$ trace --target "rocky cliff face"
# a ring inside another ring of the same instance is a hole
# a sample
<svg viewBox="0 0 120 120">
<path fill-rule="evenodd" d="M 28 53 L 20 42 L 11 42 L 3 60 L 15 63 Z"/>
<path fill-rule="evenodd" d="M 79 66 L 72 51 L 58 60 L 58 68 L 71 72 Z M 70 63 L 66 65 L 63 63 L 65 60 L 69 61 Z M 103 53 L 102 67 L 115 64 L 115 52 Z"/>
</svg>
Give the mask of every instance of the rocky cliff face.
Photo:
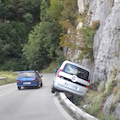
<svg viewBox="0 0 120 120">
<path fill-rule="evenodd" d="M 108 80 L 109 78 L 109 76 L 114 69 L 117 69 L 118 72 L 120 68 L 120 60 L 119 62 L 120 54 L 120 2 L 111 0 L 106 0 L 101 2 L 101 0 L 99 2 L 99 4 L 97 0 L 97 2 L 92 1 L 90 4 L 90 12 L 91 10 L 93 14 L 91 20 L 97 19 L 100 20 L 100 26 L 99 30 L 96 33 L 94 40 L 94 47 L 93 45 L 94 53 L 95 63 L 94 74 L 94 78 L 92 78 L 96 81 L 97 80 L 103 81 L 101 80 Z M 95 4 L 96 5 L 96 9 L 92 9 L 95 8 Z M 96 2 L 96 4 L 94 3 Z"/>
<path fill-rule="evenodd" d="M 85 9 L 85 7 L 88 3 L 89 5 L 89 9 L 88 14 L 91 13 L 91 15 L 89 23 L 90 23 L 91 25 L 92 21 L 96 21 L 99 20 L 100 22 L 100 26 L 98 30 L 96 32 L 94 39 L 93 49 L 94 51 L 94 73 L 93 80 L 95 81 L 100 80 L 98 81 L 108 80 L 109 78 L 110 73 L 115 69 L 117 69 L 118 72 L 120 68 L 120 60 L 119 62 L 120 54 L 120 15 L 120 1 L 118 0 L 82 0 L 78 0 L 79 13 L 82 13 Z"/>
<path fill-rule="evenodd" d="M 85 7 L 88 3 L 89 7 L 88 10 L 88 14 L 90 14 L 90 18 L 88 22 L 90 24 L 94 21 L 99 20 L 100 22 L 100 26 L 96 33 L 94 37 L 94 42 L 93 46 L 94 54 L 94 62 L 88 65 L 88 61 L 90 60 L 84 60 L 82 61 L 83 65 L 87 67 L 92 70 L 92 79 L 94 82 L 99 81 L 106 81 L 105 85 L 106 87 L 110 79 L 111 74 L 114 72 L 114 76 L 116 81 L 117 81 L 117 86 L 119 86 L 120 78 L 120 0 L 78 0 L 78 6 L 79 10 L 78 10 L 80 14 L 84 12 L 85 8 Z M 114 95 L 111 93 L 106 99 L 106 101 L 103 108 L 103 112 L 107 115 L 110 111 L 110 107 L 113 101 L 115 95 Z M 116 99 L 115 106 L 116 106 L 113 113 L 119 117 L 120 120 L 120 103 L 118 99 L 119 99 L 120 98 Z"/>
</svg>

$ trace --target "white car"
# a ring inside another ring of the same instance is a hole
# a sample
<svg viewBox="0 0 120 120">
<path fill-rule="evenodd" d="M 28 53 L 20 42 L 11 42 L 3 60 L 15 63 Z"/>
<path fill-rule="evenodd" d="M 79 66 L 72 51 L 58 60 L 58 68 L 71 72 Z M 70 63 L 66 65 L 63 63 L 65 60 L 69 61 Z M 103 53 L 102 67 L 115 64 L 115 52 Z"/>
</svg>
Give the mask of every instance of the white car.
<svg viewBox="0 0 120 120">
<path fill-rule="evenodd" d="M 88 89 L 90 83 L 89 76 L 90 71 L 87 69 L 75 63 L 68 61 L 64 61 L 58 70 L 55 76 L 55 78 L 52 85 L 52 89 L 51 92 L 54 93 L 57 91 L 61 91 L 65 92 L 63 91 L 67 92 L 81 96 L 84 96 L 86 92 Z"/>
</svg>

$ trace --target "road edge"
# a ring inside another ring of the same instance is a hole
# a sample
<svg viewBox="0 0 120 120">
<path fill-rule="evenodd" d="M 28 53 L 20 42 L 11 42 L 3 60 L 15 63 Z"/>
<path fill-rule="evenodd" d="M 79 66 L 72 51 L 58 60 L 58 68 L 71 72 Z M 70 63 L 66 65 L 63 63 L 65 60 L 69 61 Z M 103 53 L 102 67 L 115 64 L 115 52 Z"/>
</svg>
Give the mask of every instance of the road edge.
<svg viewBox="0 0 120 120">
<path fill-rule="evenodd" d="M 79 108 L 70 101 L 63 92 L 60 92 L 59 94 L 61 102 L 65 105 L 66 109 L 70 111 L 69 112 L 72 114 L 73 118 L 75 118 L 77 120 L 98 120 L 100 119 L 96 118 L 93 116 L 85 112 L 81 109 Z"/>
</svg>

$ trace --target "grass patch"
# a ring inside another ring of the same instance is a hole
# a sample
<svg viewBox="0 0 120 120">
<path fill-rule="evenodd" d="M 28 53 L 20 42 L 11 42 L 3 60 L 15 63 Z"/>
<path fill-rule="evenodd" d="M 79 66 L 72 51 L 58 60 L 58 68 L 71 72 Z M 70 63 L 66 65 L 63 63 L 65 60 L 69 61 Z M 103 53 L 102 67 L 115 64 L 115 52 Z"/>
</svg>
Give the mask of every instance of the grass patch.
<svg viewBox="0 0 120 120">
<path fill-rule="evenodd" d="M 16 82 L 17 77 L 17 73 L 15 73 L 11 71 L 0 71 L 0 77 L 6 77 L 6 80 L 0 80 L 0 85 L 2 85 L 10 83 Z"/>
<path fill-rule="evenodd" d="M 51 61 L 51 64 L 46 68 L 40 71 L 40 73 L 54 73 L 54 68 L 56 68 L 57 70 L 58 66 L 57 64 L 54 60 L 52 63 Z"/>
<path fill-rule="evenodd" d="M 97 92 L 90 89 L 89 89 L 88 93 L 85 95 L 84 99 L 85 100 L 81 102 L 80 106 L 82 109 L 85 104 L 86 106 L 84 109 L 86 112 L 92 115 L 96 116 L 98 112 L 101 107 L 103 99 L 102 93 L 101 93 L 97 91 Z"/>
<path fill-rule="evenodd" d="M 101 114 L 100 112 L 98 118 L 101 120 L 117 120 L 119 119 L 115 116 L 111 115 L 104 115 L 101 111 Z"/>
<path fill-rule="evenodd" d="M 91 88 L 90 86 L 89 89 L 86 94 L 83 98 L 84 98 L 80 103 L 79 107 L 85 109 L 83 110 L 90 114 L 96 117 L 101 120 L 118 120 L 117 116 L 115 116 L 114 111 L 115 113 L 116 104 L 120 99 L 119 100 L 120 92 L 120 84 L 118 80 L 116 80 L 117 69 L 114 69 L 111 73 L 107 81 L 103 81 L 97 85 L 97 87 L 95 90 L 93 86 L 97 84 L 98 83 L 94 83 Z M 112 93 L 113 95 L 113 97 L 111 102 L 110 107 L 109 113 L 105 114 L 103 113 L 103 109 L 107 99 Z"/>
<path fill-rule="evenodd" d="M 102 110 L 103 109 L 104 101 L 105 103 L 104 98 L 105 100 L 104 92 L 95 91 L 91 89 L 89 89 L 87 93 L 84 97 L 83 101 L 80 101 L 80 106 L 79 107 L 83 109 L 84 109 L 84 111 L 96 117 L 101 120 L 117 120 L 117 117 L 110 114 L 106 115 L 104 114 Z"/>
<path fill-rule="evenodd" d="M 106 90 L 105 88 L 104 94 L 106 95 L 110 95 L 113 91 L 115 87 L 117 84 L 117 80 L 116 80 L 114 75 L 112 73 L 111 75 L 108 82 L 107 83 Z"/>
</svg>

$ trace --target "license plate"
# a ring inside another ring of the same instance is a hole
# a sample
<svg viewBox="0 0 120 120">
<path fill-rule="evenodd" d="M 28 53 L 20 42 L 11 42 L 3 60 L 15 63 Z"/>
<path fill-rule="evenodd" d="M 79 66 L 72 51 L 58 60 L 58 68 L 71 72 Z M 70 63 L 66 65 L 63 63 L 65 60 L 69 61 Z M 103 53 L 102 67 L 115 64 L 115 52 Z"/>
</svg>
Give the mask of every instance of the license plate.
<svg viewBox="0 0 120 120">
<path fill-rule="evenodd" d="M 31 84 L 31 82 L 25 82 L 22 84 Z"/>
<path fill-rule="evenodd" d="M 67 83 L 65 83 L 65 86 L 69 87 L 69 88 L 77 90 L 77 87 L 74 86 Z"/>
</svg>

